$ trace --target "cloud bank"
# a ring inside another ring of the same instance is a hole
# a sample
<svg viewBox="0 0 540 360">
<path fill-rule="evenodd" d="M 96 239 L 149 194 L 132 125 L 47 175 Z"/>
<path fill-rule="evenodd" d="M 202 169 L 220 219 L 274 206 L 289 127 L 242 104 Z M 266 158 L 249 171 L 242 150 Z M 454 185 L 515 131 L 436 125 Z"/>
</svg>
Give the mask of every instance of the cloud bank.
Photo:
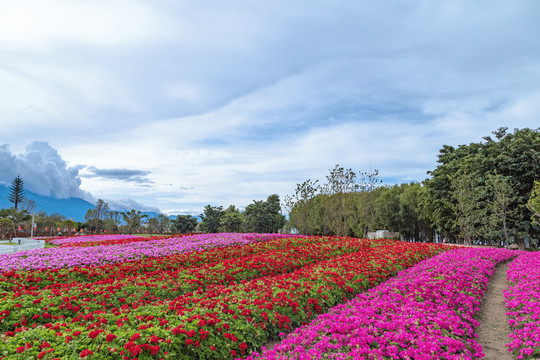
<svg viewBox="0 0 540 360">
<path fill-rule="evenodd" d="M 93 198 L 89 192 L 80 189 L 81 181 L 78 175 L 79 171 L 77 167 L 68 167 L 66 163 L 54 148 L 44 141 L 36 141 L 26 146 L 24 154 L 13 154 L 10 150 L 7 144 L 0 146 L 0 182 L 8 186 L 18 174 L 22 178 L 27 189 L 40 195 L 63 199 L 74 197 L 83 199 L 89 201 L 93 201 Z"/>
<path fill-rule="evenodd" d="M 25 188 L 40 195 L 61 199 L 78 198 L 94 203 L 97 199 L 89 192 L 81 189 L 81 180 L 80 169 L 84 169 L 88 172 L 84 177 L 98 177 L 128 182 L 145 183 L 152 183 L 146 176 L 151 172 L 139 170 L 119 169 L 99 169 L 93 166 L 68 166 L 57 151 L 45 141 L 36 141 L 26 146 L 24 154 L 13 154 L 7 144 L 0 145 L 0 184 L 10 186 L 13 179 L 19 174 L 23 180 Z M 156 207 L 144 205 L 132 199 L 105 199 L 112 210 L 124 211 L 133 209 L 143 211 L 160 213 L 161 211 Z"/>
</svg>

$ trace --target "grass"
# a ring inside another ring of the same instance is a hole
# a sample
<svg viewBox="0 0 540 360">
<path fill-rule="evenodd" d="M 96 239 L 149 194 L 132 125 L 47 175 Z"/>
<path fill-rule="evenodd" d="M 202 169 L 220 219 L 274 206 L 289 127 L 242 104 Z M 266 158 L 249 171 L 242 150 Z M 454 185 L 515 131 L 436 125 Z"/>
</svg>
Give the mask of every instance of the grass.
<svg viewBox="0 0 540 360">
<path fill-rule="evenodd" d="M 9 241 L 11 242 L 0 242 L 0 245 L 18 245 L 18 243 L 13 242 Z"/>
</svg>

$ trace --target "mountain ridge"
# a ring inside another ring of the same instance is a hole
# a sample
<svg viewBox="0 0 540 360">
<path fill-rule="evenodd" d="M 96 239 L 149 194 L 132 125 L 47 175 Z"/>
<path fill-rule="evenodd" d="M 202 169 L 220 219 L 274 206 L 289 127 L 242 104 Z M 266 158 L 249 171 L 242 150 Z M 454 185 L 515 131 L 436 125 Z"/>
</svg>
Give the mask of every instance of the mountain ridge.
<svg viewBox="0 0 540 360">
<path fill-rule="evenodd" d="M 83 199 L 71 197 L 66 199 L 58 199 L 37 194 L 28 190 L 25 190 L 25 198 L 31 200 L 35 201 L 35 212 L 43 211 L 48 215 L 54 214 L 54 213 L 63 215 L 68 219 L 80 222 L 85 222 L 85 216 L 88 210 L 94 208 L 95 205 Z M 10 208 L 14 206 L 8 199 L 9 187 L 0 184 L 0 208 Z M 147 215 L 150 217 L 156 217 L 160 214 L 156 212 L 144 212 L 140 212 Z M 128 211 L 132 209 L 121 209 L 120 211 Z"/>
</svg>

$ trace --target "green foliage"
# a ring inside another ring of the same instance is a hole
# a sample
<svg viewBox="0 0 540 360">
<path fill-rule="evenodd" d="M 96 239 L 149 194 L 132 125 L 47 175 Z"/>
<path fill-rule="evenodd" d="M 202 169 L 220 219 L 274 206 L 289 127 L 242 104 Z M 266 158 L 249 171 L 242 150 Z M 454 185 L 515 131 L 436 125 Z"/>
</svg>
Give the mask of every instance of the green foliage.
<svg viewBox="0 0 540 360">
<path fill-rule="evenodd" d="M 424 201 L 425 187 L 418 183 L 395 185 L 391 187 L 382 189 L 380 194 L 377 198 L 376 207 L 377 223 L 381 229 L 388 229 L 393 232 L 399 232 L 403 239 L 409 241 L 421 241 L 432 242 L 435 236 L 435 232 L 426 216 L 426 211 Z"/>
<path fill-rule="evenodd" d="M 505 127 L 493 132 L 497 140 L 485 137 L 483 142 L 454 147 L 445 145 L 439 151 L 437 167 L 429 173 L 432 177 L 421 184 L 403 184 L 390 187 L 381 187 L 377 170 L 356 174 L 350 169 L 345 169 L 337 165 L 327 177 L 328 183 L 322 186 L 310 180 L 297 185 L 295 194 L 284 199 L 289 213 L 288 229 L 296 229 L 303 234 L 326 235 L 350 235 L 364 238 L 369 230 L 384 229 L 400 233 L 404 239 L 418 241 L 434 241 L 436 236 L 446 237 L 453 241 L 469 243 L 478 242 L 491 245 L 517 243 L 522 249 L 527 238 L 532 246 L 538 244 L 540 231 L 538 202 L 540 190 L 533 190 L 533 185 L 540 171 L 540 129 L 515 129 L 513 133 L 508 133 Z"/>
<path fill-rule="evenodd" d="M 72 220 L 64 220 L 58 224 L 58 228 L 59 226 L 63 231 L 67 231 L 68 236 L 69 235 L 75 230 L 77 230 L 78 223 Z"/>
<path fill-rule="evenodd" d="M 14 233 L 15 231 L 15 224 L 12 219 L 4 218 L 0 218 L 0 236 L 1 238 L 5 238 L 7 234 Z"/>
<path fill-rule="evenodd" d="M 317 185 L 318 181 L 307 180 L 301 184 L 297 184 L 295 194 L 285 197 L 285 204 L 289 211 L 289 221 L 287 225 L 287 229 L 295 229 L 300 233 L 310 235 L 332 235 L 365 237 L 368 231 L 376 225 L 376 211 L 375 202 L 378 195 L 381 182 L 377 170 L 366 172 L 360 172 L 358 177 L 352 169 L 346 169 L 338 165 L 331 169 L 326 177 L 327 183 L 322 186 Z"/>
<path fill-rule="evenodd" d="M 535 244 L 540 236 L 540 228 L 529 220 L 532 214 L 531 210 L 526 207 L 534 182 L 540 171 L 540 129 L 515 129 L 513 133 L 507 133 L 506 128 L 501 128 L 494 133 L 496 140 L 485 137 L 485 142 L 462 145 L 456 148 L 445 145 L 440 151 L 437 168 L 431 172 L 431 179 L 425 181 L 426 189 L 425 209 L 429 209 L 427 214 L 433 225 L 440 233 L 454 239 L 462 239 L 466 242 L 476 240 L 493 244 L 516 243 L 523 249 L 525 237 Z"/>
<path fill-rule="evenodd" d="M 527 203 L 528 208 L 532 213 L 531 219 L 534 225 L 540 225 L 540 181 L 536 180 L 534 184 L 533 191 L 532 189 L 531 195 Z"/>
<path fill-rule="evenodd" d="M 247 206 L 243 214 L 245 221 L 245 227 L 248 232 L 265 233 L 274 233 L 282 229 L 285 224 L 285 217 L 280 213 L 281 209 L 280 200 L 278 194 L 273 194 L 268 197 L 266 201 L 255 201 Z"/>
<path fill-rule="evenodd" d="M 312 206 L 315 204 L 308 204 L 313 199 L 317 197 L 321 191 L 321 187 L 317 184 L 319 180 L 313 181 L 309 179 L 300 184 L 297 184 L 295 194 L 291 196 L 286 196 L 284 200 L 285 207 L 289 213 L 289 220 L 288 225 L 289 229 L 293 227 L 297 228 L 302 234 L 312 235 L 317 233 L 316 225 L 321 223 L 320 218 L 318 222 L 314 219 L 316 214 L 311 210 L 314 208 L 319 208 L 319 206 Z"/>
<path fill-rule="evenodd" d="M 192 215 L 177 215 L 177 217 L 172 223 L 172 228 L 174 232 L 183 234 L 186 233 L 190 233 L 194 232 L 197 226 L 197 220 L 196 218 L 191 216 Z"/>
<path fill-rule="evenodd" d="M 227 209 L 225 209 L 224 213 L 220 221 L 220 231 L 229 232 L 241 232 L 244 226 L 245 220 L 243 215 L 234 205 L 230 205 Z"/>
<path fill-rule="evenodd" d="M 86 228 L 91 231 L 96 231 L 94 232 L 100 233 L 105 227 L 105 221 L 110 213 L 109 204 L 102 199 L 98 199 L 96 203 L 95 208 L 89 209 L 85 215 L 85 219 L 87 223 Z"/>
<path fill-rule="evenodd" d="M 21 177 L 18 174 L 15 180 L 14 178 L 10 187 L 8 197 L 7 195 L 8 200 L 14 204 L 14 208 L 17 210 L 18 206 L 23 200 L 25 197 L 24 186 L 24 182 Z"/>
<path fill-rule="evenodd" d="M 204 214 L 201 214 L 200 216 L 202 220 L 199 226 L 200 230 L 207 233 L 215 233 L 219 232 L 219 230 L 221 223 L 221 219 L 224 215 L 223 206 L 215 206 L 207 205 L 204 210 Z"/>
<path fill-rule="evenodd" d="M 133 209 L 128 212 L 121 212 L 121 214 L 125 223 L 123 230 L 128 233 L 131 234 L 141 229 L 141 227 L 143 224 L 143 220 L 149 216 Z"/>
</svg>

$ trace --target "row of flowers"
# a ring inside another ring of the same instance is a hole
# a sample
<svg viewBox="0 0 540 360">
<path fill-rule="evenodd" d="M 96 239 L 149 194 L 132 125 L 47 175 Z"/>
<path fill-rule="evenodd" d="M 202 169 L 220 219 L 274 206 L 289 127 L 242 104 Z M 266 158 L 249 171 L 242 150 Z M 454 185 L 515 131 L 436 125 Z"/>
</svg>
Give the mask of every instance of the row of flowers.
<svg viewBox="0 0 540 360">
<path fill-rule="evenodd" d="M 481 347 L 475 340 L 477 336 L 474 329 L 478 324 L 473 315 L 478 311 L 481 298 L 496 264 L 516 256 L 513 251 L 501 249 L 459 249 L 441 254 L 404 271 L 396 277 L 358 296 L 350 301 L 340 305 L 290 334 L 272 350 L 263 349 L 262 354 L 255 353 L 247 359 L 414 359 L 479 359 L 484 357 Z"/>
<path fill-rule="evenodd" d="M 512 332 L 509 337 L 514 340 L 505 346 L 519 359 L 536 359 L 540 358 L 540 253 L 536 252 L 534 253 L 525 253 L 517 258 L 509 264 L 507 276 L 509 287 L 505 292 L 507 314 Z"/>
<path fill-rule="evenodd" d="M 89 243 L 105 241 L 116 240 L 134 239 L 139 238 L 144 238 L 138 235 L 120 234 L 103 234 L 99 235 L 88 235 L 68 236 L 64 236 L 56 238 L 49 239 L 45 240 L 52 245 L 62 246 L 85 243 Z"/>
<path fill-rule="evenodd" d="M 26 270 L 46 268 L 58 268 L 78 266 L 93 266 L 127 261 L 150 257 L 160 257 L 174 254 L 205 250 L 217 247 L 222 247 L 245 244 L 261 241 L 284 236 L 279 234 L 243 234 L 224 233 L 220 234 L 202 234 L 190 236 L 161 239 L 117 245 L 86 247 L 51 248 L 24 251 L 0 255 L 0 270 Z"/>
<path fill-rule="evenodd" d="M 271 240 L 254 242 L 244 245 L 221 247 L 217 247 L 203 251 L 188 252 L 158 257 L 146 258 L 96 266 L 78 267 L 79 266 L 53 269 L 39 269 L 23 271 L 17 271 L 11 270 L 0 273 L 0 290 L 15 292 L 27 290 L 36 290 L 48 287 L 58 287 L 58 282 L 64 287 L 69 284 L 90 283 L 101 281 L 105 284 L 117 279 L 121 279 L 127 276 L 157 277 L 161 271 L 173 271 L 236 258 L 240 258 L 251 255 L 262 254 L 272 250 L 294 248 L 300 246 L 307 246 L 311 244 L 325 244 L 330 247 L 341 246 L 352 240 L 367 246 L 377 246 L 392 243 L 392 240 L 382 240 L 363 242 L 350 238 L 334 237 L 277 237 Z"/>
<path fill-rule="evenodd" d="M 228 359 L 238 356 L 245 356 L 271 339 L 277 339 L 280 332 L 287 332 L 318 314 L 393 275 L 399 271 L 435 254 L 445 248 L 441 245 L 423 244 L 390 243 L 379 247 L 358 249 L 354 252 L 314 263 L 285 274 L 258 277 L 250 280 L 243 279 L 238 283 L 214 286 L 183 294 L 175 298 L 135 304 L 126 303 L 119 307 L 95 310 L 82 308 L 78 316 L 60 316 L 56 320 L 43 314 L 33 314 L 48 318 L 49 323 L 32 327 L 19 324 L 18 330 L 5 333 L 6 356 L 13 357 L 20 353 L 21 358 L 89 358 L 150 359 L 164 358 L 179 359 Z M 48 298 L 38 299 L 42 305 L 42 311 L 50 311 Z M 254 268 L 261 264 L 251 263 Z"/>
<path fill-rule="evenodd" d="M 65 282 L 59 281 L 42 289 L 28 288 L 12 286 L 10 298 L 0 304 L 0 312 L 11 309 L 8 315 L 1 316 L 0 330 L 5 331 L 16 330 L 23 323 L 29 327 L 35 324 L 43 324 L 56 319 L 60 316 L 75 317 L 82 312 L 112 309 L 127 304 L 131 307 L 136 307 L 163 299 L 174 298 L 186 293 L 207 290 L 261 277 L 289 272 L 322 260 L 368 248 L 369 241 L 354 239 L 343 241 L 332 239 L 327 242 L 321 242 L 299 246 L 282 248 L 287 239 L 274 240 L 272 244 L 256 244 L 243 246 L 243 248 L 262 248 L 266 251 L 235 258 L 184 268 L 127 274 L 105 280 L 99 280 L 93 283 L 83 282 Z M 35 299 L 46 299 L 47 309 L 47 317 L 34 315 L 40 314 L 43 304 Z M 12 283 L 16 283 L 19 279 L 14 276 Z M 237 247 L 239 254 L 242 247 Z M 26 316 L 33 313 L 32 317 Z M 6 277 L 5 282 L 10 281 Z"/>
</svg>

